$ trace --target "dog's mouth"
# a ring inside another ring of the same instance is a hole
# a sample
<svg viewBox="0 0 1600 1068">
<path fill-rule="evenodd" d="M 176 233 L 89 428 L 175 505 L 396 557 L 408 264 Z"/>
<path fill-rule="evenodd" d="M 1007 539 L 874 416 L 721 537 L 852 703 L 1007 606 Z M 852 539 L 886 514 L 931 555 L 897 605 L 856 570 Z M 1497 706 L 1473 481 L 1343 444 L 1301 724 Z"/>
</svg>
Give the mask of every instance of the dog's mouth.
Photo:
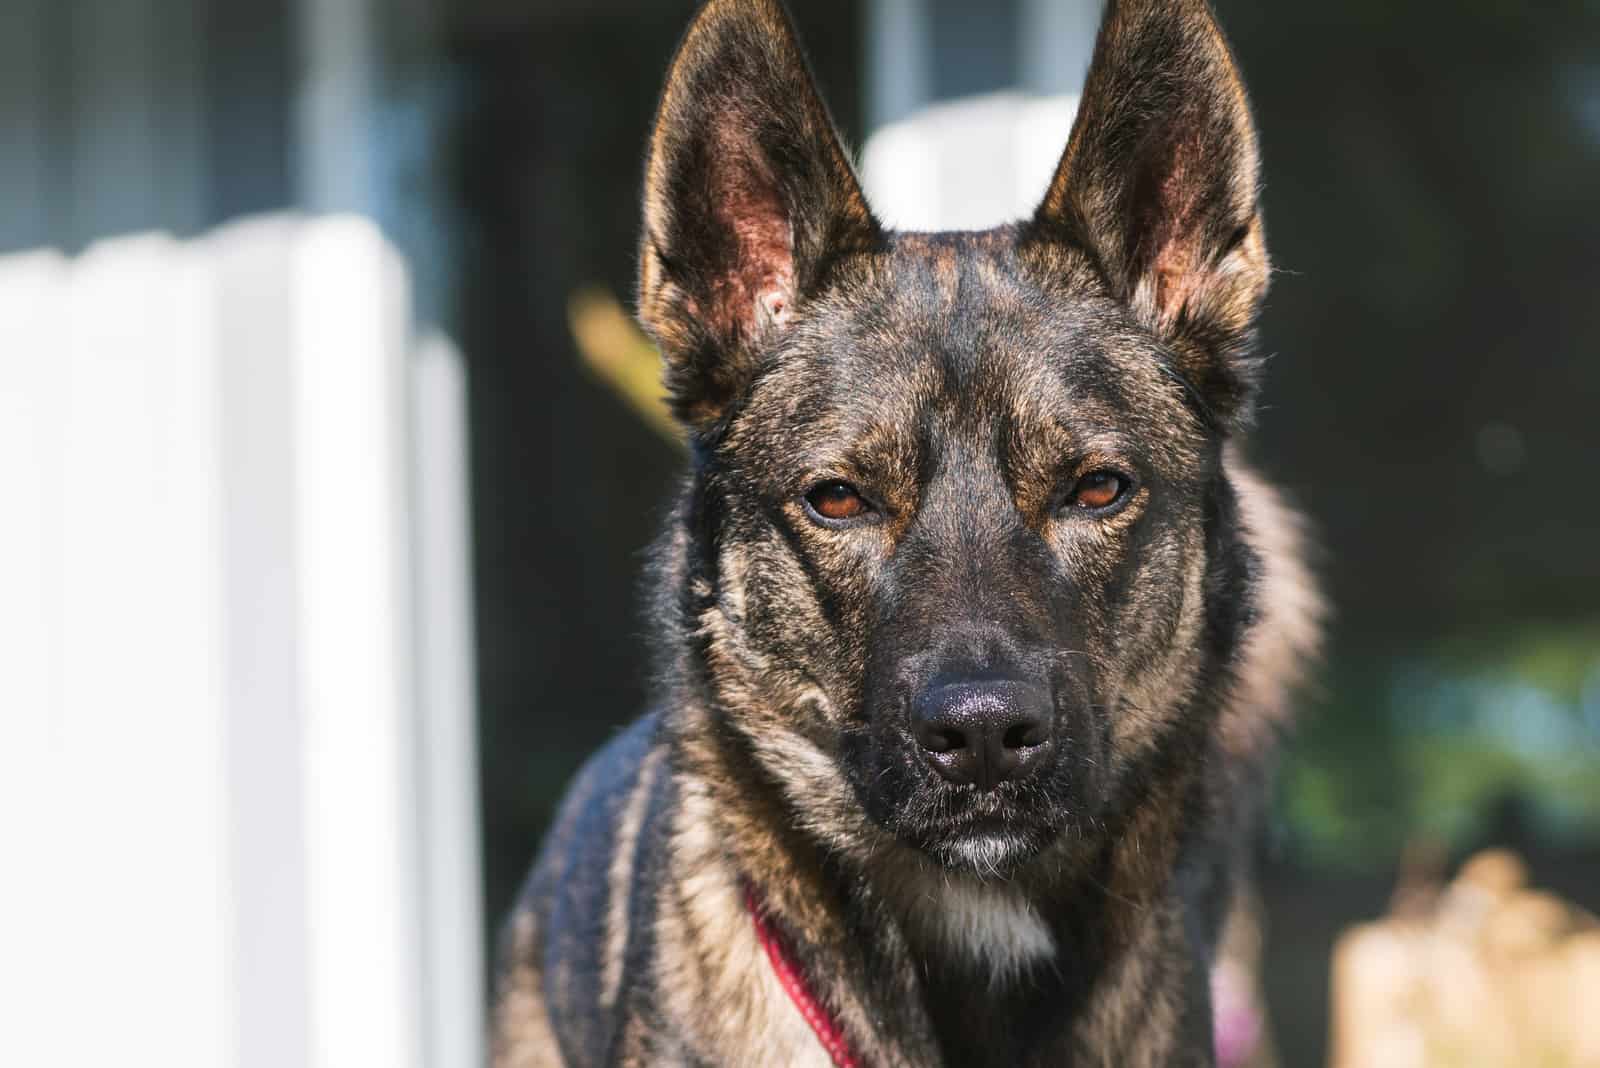
<svg viewBox="0 0 1600 1068">
<path fill-rule="evenodd" d="M 872 776 L 875 787 L 863 800 L 870 816 L 904 842 L 948 870 L 971 873 L 983 878 L 1008 877 L 1045 850 L 1062 834 L 1064 806 L 1041 784 L 1003 784 L 997 789 L 988 791 L 931 781 L 909 762 Z"/>
<path fill-rule="evenodd" d="M 967 831 L 937 835 L 922 845 L 922 850 L 947 870 L 973 873 L 981 878 L 1008 878 L 1045 848 L 1046 842 L 1037 835 L 1022 833 L 1010 828 L 974 829 Z"/>
<path fill-rule="evenodd" d="M 1061 831 L 1048 806 L 1020 803 L 1018 799 L 1000 799 L 988 794 L 972 799 L 946 799 L 942 814 L 906 812 L 898 822 L 899 836 L 949 870 L 970 872 L 983 877 L 1007 877 L 1049 847 Z"/>
</svg>

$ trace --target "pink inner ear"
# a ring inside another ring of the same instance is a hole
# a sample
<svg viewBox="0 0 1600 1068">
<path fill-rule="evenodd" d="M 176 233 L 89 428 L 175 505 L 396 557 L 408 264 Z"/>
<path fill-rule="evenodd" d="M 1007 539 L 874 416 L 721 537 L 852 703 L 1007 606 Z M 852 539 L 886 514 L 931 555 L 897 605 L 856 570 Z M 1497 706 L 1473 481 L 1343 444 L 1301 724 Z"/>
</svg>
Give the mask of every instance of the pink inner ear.
<svg viewBox="0 0 1600 1068">
<path fill-rule="evenodd" d="M 1207 176 L 1200 133 L 1204 117 L 1192 108 L 1176 115 L 1147 139 L 1141 177 L 1133 187 L 1135 217 L 1138 221 L 1134 234 L 1134 269 L 1147 273 L 1157 314 L 1164 324 L 1175 320 L 1202 281 L 1199 248 L 1206 224 L 1204 199 Z"/>
<path fill-rule="evenodd" d="M 729 256 L 714 284 L 713 307 L 703 310 L 720 336 L 746 338 L 755 336 L 768 323 L 786 322 L 793 299 L 794 277 L 791 225 L 783 198 L 765 162 L 755 158 L 750 146 L 725 133 L 712 195 L 718 217 L 729 236 Z"/>
<path fill-rule="evenodd" d="M 1158 248 L 1151 272 L 1154 283 L 1154 299 L 1159 318 L 1163 325 L 1169 325 L 1177 319 L 1203 281 L 1202 271 L 1195 269 L 1191 246 L 1178 240 L 1172 240 Z"/>
</svg>

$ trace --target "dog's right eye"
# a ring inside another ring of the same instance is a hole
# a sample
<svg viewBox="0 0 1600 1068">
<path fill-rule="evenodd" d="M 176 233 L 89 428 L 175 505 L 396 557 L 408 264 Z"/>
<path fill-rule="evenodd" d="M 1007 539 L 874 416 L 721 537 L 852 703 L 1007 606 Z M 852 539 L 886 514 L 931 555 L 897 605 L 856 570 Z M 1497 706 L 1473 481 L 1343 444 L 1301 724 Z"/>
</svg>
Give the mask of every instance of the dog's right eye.
<svg viewBox="0 0 1600 1068">
<path fill-rule="evenodd" d="M 1081 476 L 1067 497 L 1066 507 L 1097 515 L 1109 515 L 1127 499 L 1131 485 L 1131 478 L 1109 469 L 1098 469 Z"/>
<path fill-rule="evenodd" d="M 806 493 L 804 499 L 807 511 L 812 518 L 828 526 L 834 526 L 863 518 L 873 513 L 874 509 L 854 485 L 841 480 L 830 480 L 819 483 Z"/>
</svg>

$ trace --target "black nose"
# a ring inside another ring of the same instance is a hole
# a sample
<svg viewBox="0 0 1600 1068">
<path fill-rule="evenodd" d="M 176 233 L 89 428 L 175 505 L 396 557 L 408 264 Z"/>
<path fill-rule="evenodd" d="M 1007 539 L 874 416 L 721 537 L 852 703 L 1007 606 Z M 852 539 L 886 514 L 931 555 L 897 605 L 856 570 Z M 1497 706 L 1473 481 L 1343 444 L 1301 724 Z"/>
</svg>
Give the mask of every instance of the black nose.
<svg viewBox="0 0 1600 1068">
<path fill-rule="evenodd" d="M 976 784 L 980 790 L 990 790 L 1003 781 L 1024 778 L 1041 766 L 1050 747 L 1051 702 L 1048 693 L 1036 685 L 1009 679 L 982 679 L 938 683 L 927 688 L 914 700 L 911 712 L 912 732 L 924 758 L 946 779 L 957 784 Z"/>
</svg>

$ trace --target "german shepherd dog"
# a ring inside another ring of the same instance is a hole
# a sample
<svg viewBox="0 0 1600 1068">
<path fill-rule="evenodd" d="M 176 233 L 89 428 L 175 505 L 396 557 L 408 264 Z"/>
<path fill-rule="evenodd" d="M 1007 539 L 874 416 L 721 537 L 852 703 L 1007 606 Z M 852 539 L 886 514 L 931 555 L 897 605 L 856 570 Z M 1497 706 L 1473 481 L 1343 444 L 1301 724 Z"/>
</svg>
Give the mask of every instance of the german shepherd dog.
<svg viewBox="0 0 1600 1068">
<path fill-rule="evenodd" d="M 1212 970 L 1224 925 L 1246 885 L 1248 846 L 1292 690 L 1317 640 L 1318 600 L 1303 564 L 1296 518 L 1239 456 L 1261 370 L 1252 328 L 1268 282 L 1253 121 L 1237 68 L 1205 0 L 1111 0 L 1070 140 L 1038 209 L 1028 220 L 981 233 L 890 233 L 873 218 L 778 0 L 709 0 L 673 60 L 648 150 L 638 297 L 640 319 L 661 347 L 671 404 L 691 439 L 692 468 L 654 559 L 662 677 L 659 706 L 591 759 L 573 784 L 507 929 L 494 1023 L 495 1065 L 794 1066 L 1214 1065 Z"/>
</svg>

